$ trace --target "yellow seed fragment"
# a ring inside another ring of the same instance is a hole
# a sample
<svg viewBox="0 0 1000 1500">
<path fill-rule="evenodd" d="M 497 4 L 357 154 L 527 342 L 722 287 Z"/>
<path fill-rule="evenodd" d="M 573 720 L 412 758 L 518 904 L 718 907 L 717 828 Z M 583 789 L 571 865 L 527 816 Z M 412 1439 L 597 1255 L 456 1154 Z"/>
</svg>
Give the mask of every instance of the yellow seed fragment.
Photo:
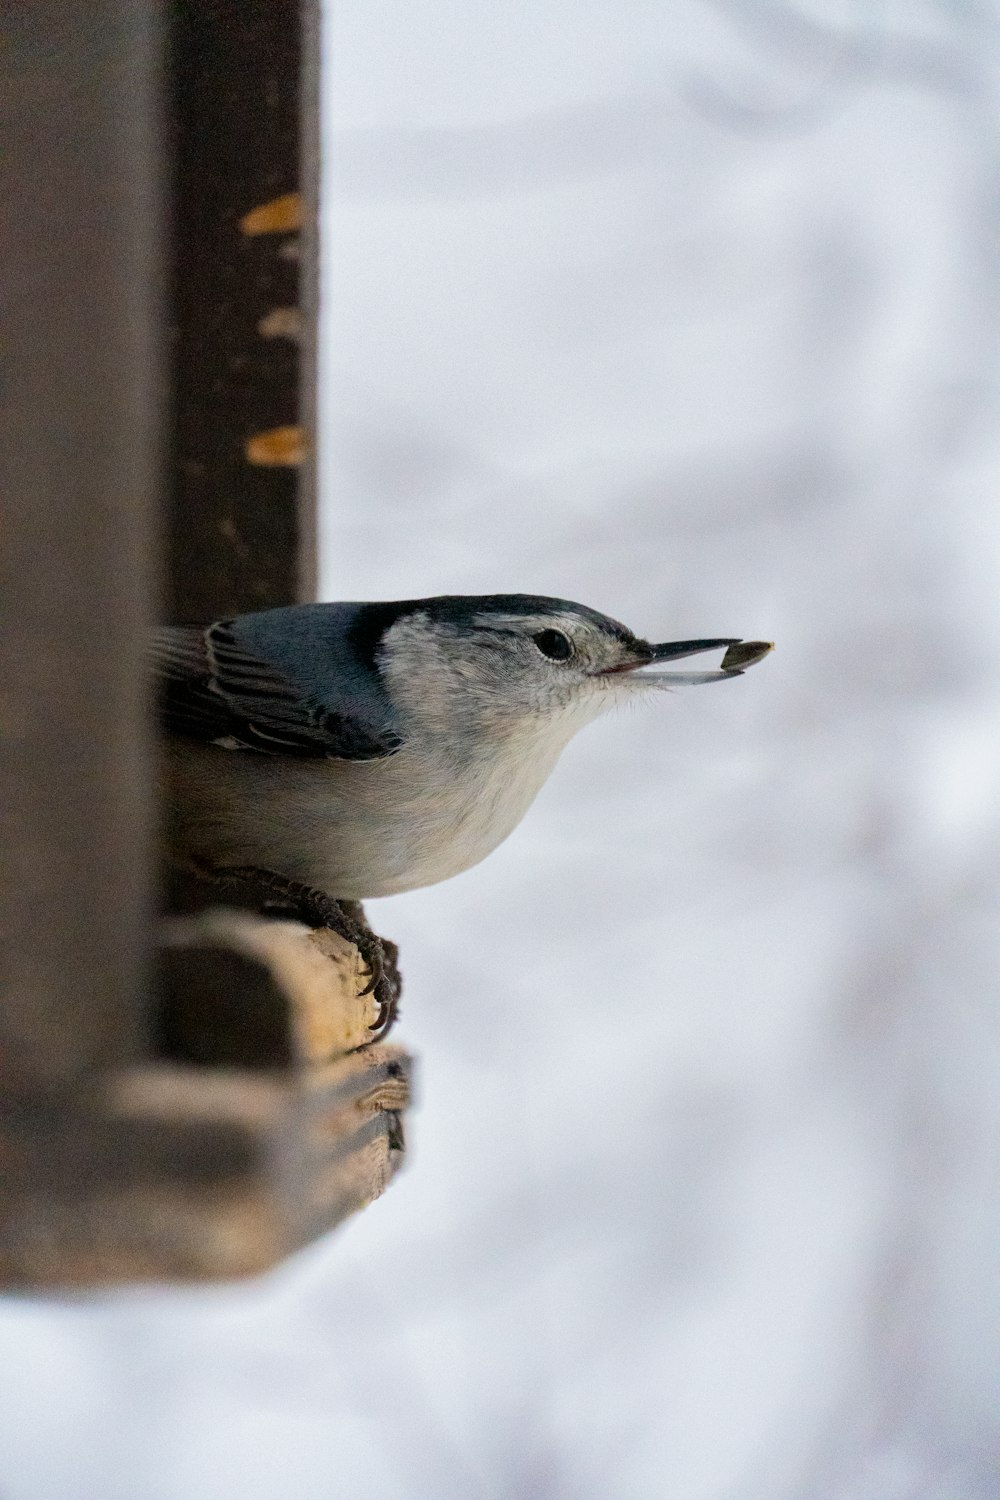
<svg viewBox="0 0 1000 1500">
<path fill-rule="evenodd" d="M 290 425 L 270 429 L 252 436 L 246 443 L 245 453 L 249 462 L 259 466 L 280 467 L 294 467 L 300 465 L 305 459 L 308 447 L 305 428 L 299 425 Z"/>
<path fill-rule="evenodd" d="M 301 193 L 291 192 L 259 205 L 244 215 L 240 222 L 240 229 L 245 235 L 254 236 L 265 234 L 295 232 L 301 228 L 303 215 Z"/>
<path fill-rule="evenodd" d="M 284 338 L 294 342 L 300 339 L 302 331 L 302 320 L 300 308 L 292 306 L 280 306 L 274 308 L 258 321 L 257 331 L 264 338 Z"/>
</svg>

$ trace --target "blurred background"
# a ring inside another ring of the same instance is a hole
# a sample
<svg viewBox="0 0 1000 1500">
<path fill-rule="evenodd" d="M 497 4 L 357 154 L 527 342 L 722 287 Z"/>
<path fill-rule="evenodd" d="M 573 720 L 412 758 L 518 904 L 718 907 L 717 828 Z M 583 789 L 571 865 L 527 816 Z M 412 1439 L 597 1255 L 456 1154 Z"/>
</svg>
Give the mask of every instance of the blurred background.
<svg viewBox="0 0 1000 1500">
<path fill-rule="evenodd" d="M 581 599 L 657 639 L 715 633 L 776 639 L 776 654 L 739 681 L 667 695 L 590 728 L 572 747 L 525 823 L 487 863 L 450 884 L 371 905 L 374 926 L 401 942 L 407 987 L 399 1036 L 421 1059 L 410 1168 L 383 1200 L 271 1277 L 246 1287 L 6 1302 L 0 1310 L 0 1493 L 9 1500 L 739 1500 L 995 1500 L 1000 1493 L 1000 1021 L 997 1016 L 1000 559 L 999 319 L 1000 12 L 975 0 L 896 4 L 505 0 L 488 8 L 339 0 L 327 22 L 323 429 L 323 598 L 395 598 L 441 592 L 533 591 Z"/>
</svg>

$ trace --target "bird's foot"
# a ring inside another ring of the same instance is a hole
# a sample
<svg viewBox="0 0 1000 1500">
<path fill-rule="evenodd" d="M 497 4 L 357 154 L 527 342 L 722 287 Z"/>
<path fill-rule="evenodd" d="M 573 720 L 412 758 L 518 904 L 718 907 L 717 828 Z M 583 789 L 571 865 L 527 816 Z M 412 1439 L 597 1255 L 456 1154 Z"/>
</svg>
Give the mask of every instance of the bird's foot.
<svg viewBox="0 0 1000 1500">
<path fill-rule="evenodd" d="M 387 1036 L 398 1014 L 402 984 L 398 964 L 398 947 L 389 940 L 380 938 L 370 927 L 360 902 L 335 898 L 321 890 L 261 868 L 250 866 L 213 870 L 213 878 L 230 883 L 255 886 L 258 891 L 266 891 L 269 897 L 262 904 L 265 910 L 296 917 L 312 927 L 330 929 L 356 947 L 371 976 L 361 995 L 372 993 L 379 1012 L 370 1028 L 374 1034 L 371 1040 L 380 1042 Z"/>
<path fill-rule="evenodd" d="M 374 1040 L 383 1040 L 398 1016 L 402 982 L 398 961 L 398 946 L 390 940 L 379 936 L 369 926 L 362 904 L 355 901 L 342 900 L 338 903 L 344 916 L 354 924 L 354 931 L 349 940 L 357 947 L 372 976 L 365 992 L 372 992 L 380 1010 L 370 1029 L 375 1033 Z"/>
</svg>

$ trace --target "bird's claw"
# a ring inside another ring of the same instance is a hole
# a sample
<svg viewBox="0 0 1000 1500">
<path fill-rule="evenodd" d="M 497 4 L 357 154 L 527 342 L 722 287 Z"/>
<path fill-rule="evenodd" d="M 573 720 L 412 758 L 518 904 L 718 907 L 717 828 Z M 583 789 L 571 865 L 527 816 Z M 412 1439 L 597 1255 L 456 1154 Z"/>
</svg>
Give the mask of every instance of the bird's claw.
<svg viewBox="0 0 1000 1500">
<path fill-rule="evenodd" d="M 378 937 L 369 927 L 360 903 L 341 901 L 339 905 L 345 920 L 352 928 L 349 939 L 357 948 L 370 973 L 369 981 L 361 991 L 361 995 L 372 994 L 377 1006 L 377 1014 L 369 1029 L 373 1034 L 372 1041 L 381 1041 L 388 1034 L 398 1014 L 401 979 L 398 968 L 398 947 L 389 940 Z"/>
<path fill-rule="evenodd" d="M 381 982 L 382 978 L 382 957 L 375 945 L 379 938 L 375 938 L 375 944 L 366 944 L 367 951 L 357 943 L 357 949 L 361 956 L 361 962 L 365 963 L 369 969 L 369 980 L 363 990 L 358 990 L 358 995 L 373 995 Z"/>
<path fill-rule="evenodd" d="M 369 926 L 362 905 L 357 901 L 333 898 L 325 892 L 284 877 L 270 870 L 249 866 L 212 871 L 211 877 L 224 883 L 251 885 L 259 892 L 262 909 L 278 914 L 295 916 L 316 928 L 327 928 L 355 946 L 371 977 L 359 995 L 373 994 L 378 1009 L 376 1017 L 369 1029 L 373 1032 L 372 1041 L 381 1041 L 388 1033 L 398 1014 L 402 984 L 398 966 L 398 947 L 389 940 L 380 938 Z"/>
<path fill-rule="evenodd" d="M 398 1014 L 398 998 L 391 990 L 387 984 L 377 988 L 375 992 L 375 998 L 378 1005 L 378 1012 L 374 1021 L 370 1024 L 368 1029 L 373 1033 L 371 1040 L 377 1042 L 384 1040 L 394 1023 Z"/>
<path fill-rule="evenodd" d="M 390 1030 L 398 1015 L 402 982 L 398 967 L 398 947 L 391 940 L 382 938 L 380 942 L 381 950 L 381 974 L 373 992 L 378 1008 L 378 1013 L 369 1028 L 373 1033 L 372 1041 L 382 1041 Z"/>
</svg>

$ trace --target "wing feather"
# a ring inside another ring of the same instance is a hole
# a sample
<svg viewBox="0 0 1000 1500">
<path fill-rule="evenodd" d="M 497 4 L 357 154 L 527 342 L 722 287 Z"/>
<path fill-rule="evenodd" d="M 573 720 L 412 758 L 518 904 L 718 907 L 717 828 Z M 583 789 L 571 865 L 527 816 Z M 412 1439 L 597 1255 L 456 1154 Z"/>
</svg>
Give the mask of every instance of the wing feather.
<svg viewBox="0 0 1000 1500">
<path fill-rule="evenodd" d="M 303 693 L 284 673 L 238 642 L 230 621 L 219 621 L 208 627 L 162 627 L 154 632 L 149 655 L 158 691 L 161 726 L 169 732 L 230 748 L 271 754 L 362 760 L 383 758 L 399 748 L 401 740 L 390 728 L 370 725 L 347 704 L 334 709 Z"/>
</svg>

